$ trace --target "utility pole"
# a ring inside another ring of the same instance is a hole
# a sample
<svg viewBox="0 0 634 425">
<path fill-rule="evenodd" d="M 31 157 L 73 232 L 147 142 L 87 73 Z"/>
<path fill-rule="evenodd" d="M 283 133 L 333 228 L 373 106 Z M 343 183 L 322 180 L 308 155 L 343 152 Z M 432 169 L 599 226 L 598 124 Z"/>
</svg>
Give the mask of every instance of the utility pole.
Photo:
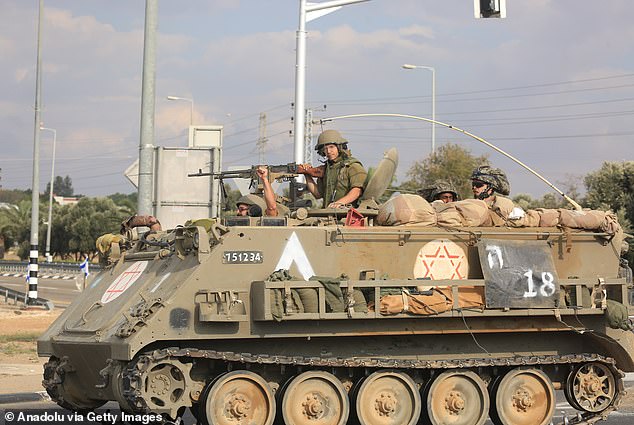
<svg viewBox="0 0 634 425">
<path fill-rule="evenodd" d="M 309 164 L 313 164 L 313 153 L 314 153 L 312 136 L 313 130 L 313 113 L 312 109 L 306 109 L 305 126 L 305 148 L 304 163 Z"/>
<path fill-rule="evenodd" d="M 142 90 L 139 159 L 138 194 L 138 203 L 137 214 L 142 215 L 152 215 L 153 157 L 155 98 L 156 56 L 157 3 L 158 0 L 146 0 L 143 63 Z"/>
<path fill-rule="evenodd" d="M 267 135 L 267 117 L 266 113 L 262 112 L 259 117 L 259 135 L 257 145 L 259 156 L 259 163 L 260 165 L 264 164 L 264 154 L 266 150 L 266 146 L 268 141 Z"/>
<path fill-rule="evenodd" d="M 305 115 L 306 43 L 307 34 L 306 27 L 306 23 L 339 9 L 343 6 L 358 3 L 366 2 L 370 0 L 332 0 L 319 3 L 313 3 L 306 0 L 299 0 L 299 20 L 298 29 L 296 32 L 296 53 L 295 76 L 294 127 L 293 131 L 294 141 L 294 161 L 299 163 L 305 158 L 305 138 L 304 133 L 305 125 L 304 121 Z"/>
<path fill-rule="evenodd" d="M 41 30 L 43 18 L 43 0 L 39 0 L 39 11 L 37 35 L 36 83 L 35 103 L 34 134 L 33 168 L 31 218 L 30 246 L 28 276 L 28 288 L 26 305 L 34 305 L 38 297 L 37 290 L 38 280 L 38 276 L 39 216 L 39 163 L 41 108 Z"/>
</svg>

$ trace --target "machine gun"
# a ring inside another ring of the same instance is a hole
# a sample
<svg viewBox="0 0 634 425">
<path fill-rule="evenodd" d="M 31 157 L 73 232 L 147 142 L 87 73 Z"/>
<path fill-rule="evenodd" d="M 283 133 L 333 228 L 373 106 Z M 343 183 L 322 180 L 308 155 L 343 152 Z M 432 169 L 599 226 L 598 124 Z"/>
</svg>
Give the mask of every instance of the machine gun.
<svg viewBox="0 0 634 425">
<path fill-rule="evenodd" d="M 250 179 L 252 183 L 257 182 L 259 178 L 256 170 L 260 167 L 266 167 L 268 170 L 268 178 L 270 182 L 277 181 L 288 181 L 301 174 L 306 174 L 315 177 L 323 177 L 324 173 L 324 166 L 314 167 L 304 164 L 289 163 L 281 165 L 253 165 L 250 169 L 245 169 L 217 172 L 219 173 L 203 172 L 201 168 L 197 173 L 188 174 L 188 177 L 212 176 L 221 180 L 233 178 L 239 178 Z"/>
<path fill-rule="evenodd" d="M 266 167 L 268 170 L 268 178 L 269 182 L 278 181 L 288 181 L 299 175 L 296 164 L 292 163 L 282 165 L 254 165 L 247 169 L 243 169 L 227 171 L 223 171 L 215 173 L 211 172 L 203 172 L 201 168 L 197 173 L 188 174 L 189 177 L 211 176 L 220 180 L 240 178 L 251 180 L 250 188 L 258 184 L 259 178 L 257 171 L 259 167 Z"/>
<path fill-rule="evenodd" d="M 325 172 L 325 166 L 315 167 L 305 164 L 288 163 L 280 165 L 254 165 L 247 169 L 243 169 L 227 171 L 223 171 L 215 173 L 211 172 L 204 172 L 200 169 L 195 173 L 188 174 L 188 177 L 193 177 L 210 176 L 218 179 L 222 182 L 225 179 L 232 179 L 237 178 L 250 179 L 249 189 L 255 188 L 257 192 L 261 193 L 263 189 L 258 176 L 257 171 L 259 167 L 266 167 L 268 170 L 268 178 L 269 182 L 277 181 L 280 182 L 290 181 L 291 188 L 290 192 L 291 196 L 290 202 L 291 206 L 305 206 L 297 204 L 300 193 L 305 190 L 305 185 L 296 182 L 294 178 L 301 174 L 305 174 L 314 177 L 323 177 Z M 224 184 L 221 184 L 223 195 L 226 199 Z"/>
</svg>

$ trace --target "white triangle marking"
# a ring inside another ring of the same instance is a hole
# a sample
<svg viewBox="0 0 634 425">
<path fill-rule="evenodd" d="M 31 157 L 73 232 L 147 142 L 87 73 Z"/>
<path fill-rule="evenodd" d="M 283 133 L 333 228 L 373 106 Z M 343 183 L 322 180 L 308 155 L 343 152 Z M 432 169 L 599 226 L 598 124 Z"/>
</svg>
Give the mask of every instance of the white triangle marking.
<svg viewBox="0 0 634 425">
<path fill-rule="evenodd" d="M 293 232 L 287 243 L 281 256 L 274 270 L 289 269 L 294 261 L 298 269 L 304 280 L 308 280 L 315 275 L 314 271 L 298 238 L 295 232 Z"/>
</svg>

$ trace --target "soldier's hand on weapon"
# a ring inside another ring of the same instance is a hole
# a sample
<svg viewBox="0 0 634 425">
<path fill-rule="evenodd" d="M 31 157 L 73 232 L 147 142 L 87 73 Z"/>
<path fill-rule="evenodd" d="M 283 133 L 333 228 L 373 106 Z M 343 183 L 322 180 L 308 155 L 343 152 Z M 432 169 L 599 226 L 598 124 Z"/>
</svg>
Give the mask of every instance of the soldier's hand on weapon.
<svg viewBox="0 0 634 425">
<path fill-rule="evenodd" d="M 256 170 L 256 172 L 260 179 L 264 181 L 265 180 L 267 179 L 268 175 L 268 168 L 265 166 L 258 166 Z"/>
<path fill-rule="evenodd" d="M 331 202 L 328 206 L 328 208 L 332 208 L 337 209 L 344 208 L 345 206 L 345 205 L 339 202 Z"/>
<path fill-rule="evenodd" d="M 303 174 L 319 178 L 324 176 L 325 172 L 325 166 L 313 167 L 312 165 L 308 164 L 298 164 L 297 169 L 298 174 Z"/>
</svg>

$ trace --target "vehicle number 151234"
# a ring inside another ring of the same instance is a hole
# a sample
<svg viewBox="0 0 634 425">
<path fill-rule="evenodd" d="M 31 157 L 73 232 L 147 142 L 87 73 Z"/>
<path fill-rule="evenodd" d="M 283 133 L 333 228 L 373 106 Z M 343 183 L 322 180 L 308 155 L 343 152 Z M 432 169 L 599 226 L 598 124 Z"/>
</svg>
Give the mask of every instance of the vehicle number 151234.
<svg viewBox="0 0 634 425">
<path fill-rule="evenodd" d="M 223 256 L 223 264 L 259 264 L 263 262 L 263 256 L 261 251 L 224 251 Z"/>
</svg>

